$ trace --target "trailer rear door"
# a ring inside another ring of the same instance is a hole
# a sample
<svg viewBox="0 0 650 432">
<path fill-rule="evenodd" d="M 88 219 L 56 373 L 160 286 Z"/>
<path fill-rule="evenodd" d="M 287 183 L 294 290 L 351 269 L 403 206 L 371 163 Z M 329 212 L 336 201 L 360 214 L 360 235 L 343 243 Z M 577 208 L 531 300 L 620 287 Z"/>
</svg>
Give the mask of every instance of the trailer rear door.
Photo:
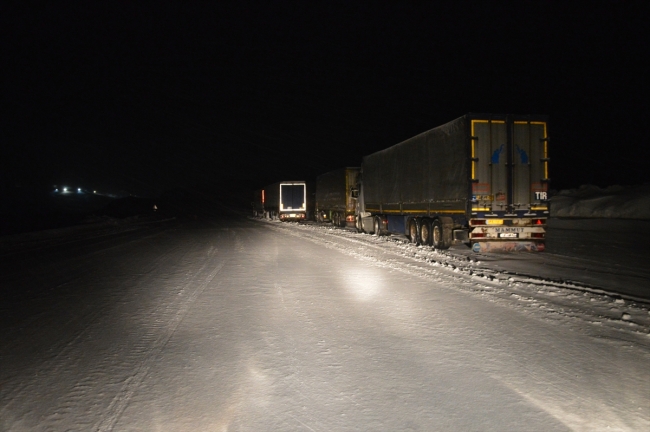
<svg viewBox="0 0 650 432">
<path fill-rule="evenodd" d="M 520 210 L 541 210 L 546 208 L 548 177 L 548 168 L 547 125 L 545 121 L 524 121 L 505 119 L 486 120 L 474 118 L 471 122 L 471 140 L 473 211 L 484 212 L 510 212 Z"/>
<path fill-rule="evenodd" d="M 474 210 L 483 211 L 490 211 L 505 210 L 508 199 L 507 144 L 507 129 L 505 120 L 471 120 L 472 150 L 472 179 L 473 199 L 476 200 Z"/>
<path fill-rule="evenodd" d="M 298 211 L 306 211 L 306 185 L 303 183 L 282 183 L 280 186 L 280 211 L 285 211 L 289 210 Z"/>
<path fill-rule="evenodd" d="M 512 128 L 512 162 L 513 192 L 512 203 L 515 210 L 531 208 L 533 210 L 541 209 L 548 197 L 548 150 L 547 123 L 540 121 L 514 121 Z"/>
</svg>

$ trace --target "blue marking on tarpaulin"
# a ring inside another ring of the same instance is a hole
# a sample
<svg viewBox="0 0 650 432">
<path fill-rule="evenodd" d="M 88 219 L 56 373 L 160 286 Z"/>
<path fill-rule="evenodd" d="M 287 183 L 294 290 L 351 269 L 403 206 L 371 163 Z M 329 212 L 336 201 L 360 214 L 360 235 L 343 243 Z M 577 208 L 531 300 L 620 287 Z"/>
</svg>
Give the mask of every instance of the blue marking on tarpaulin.
<svg viewBox="0 0 650 432">
<path fill-rule="evenodd" d="M 519 154 L 521 161 L 522 164 L 528 164 L 528 156 L 526 152 L 517 145 L 516 148 L 516 149 Z"/>
<path fill-rule="evenodd" d="M 498 164 L 500 156 L 503 151 L 504 145 L 502 144 L 498 149 L 493 152 L 491 159 L 491 163 L 494 164 Z"/>
</svg>

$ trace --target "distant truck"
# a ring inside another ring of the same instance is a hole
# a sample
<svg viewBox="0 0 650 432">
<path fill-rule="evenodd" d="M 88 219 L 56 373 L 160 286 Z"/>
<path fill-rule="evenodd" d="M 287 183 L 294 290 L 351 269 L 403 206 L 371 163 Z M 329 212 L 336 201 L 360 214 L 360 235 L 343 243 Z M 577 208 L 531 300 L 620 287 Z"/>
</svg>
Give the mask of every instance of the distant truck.
<svg viewBox="0 0 650 432">
<path fill-rule="evenodd" d="M 549 183 L 548 126 L 547 116 L 522 115 L 468 114 L 443 125 L 432 129 L 391 147 L 364 157 L 362 163 L 356 214 L 356 225 L 358 230 L 379 235 L 393 233 L 406 235 L 413 243 L 432 246 L 445 250 L 455 243 L 469 243 L 475 252 L 504 251 L 544 251 L 546 224 L 549 214 L 548 187 Z"/>
<path fill-rule="evenodd" d="M 283 181 L 266 186 L 264 189 L 255 192 L 253 206 L 254 215 L 259 215 L 269 219 L 278 219 L 282 221 L 298 221 L 307 219 L 307 184 L 303 181 Z"/>
<path fill-rule="evenodd" d="M 355 214 L 356 208 L 357 186 L 360 169 L 359 167 L 348 167 L 335 170 L 318 176 L 316 180 L 315 205 L 316 220 L 319 222 L 330 222 L 334 225 L 340 227 L 355 227 Z"/>
<path fill-rule="evenodd" d="M 256 217 L 263 217 L 265 214 L 264 204 L 265 198 L 264 196 L 265 194 L 263 189 L 260 189 L 253 192 L 253 198 L 251 203 L 252 205 L 253 215 Z"/>
</svg>

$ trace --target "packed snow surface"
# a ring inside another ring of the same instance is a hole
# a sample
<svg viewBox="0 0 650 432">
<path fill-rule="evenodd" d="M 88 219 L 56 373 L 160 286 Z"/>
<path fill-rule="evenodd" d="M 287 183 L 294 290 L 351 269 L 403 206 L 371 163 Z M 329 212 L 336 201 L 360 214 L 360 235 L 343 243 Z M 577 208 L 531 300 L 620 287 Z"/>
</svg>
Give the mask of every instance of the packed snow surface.
<svg viewBox="0 0 650 432">
<path fill-rule="evenodd" d="M 637 249 L 650 232 L 648 225 L 626 225 L 629 221 L 556 220 L 549 226 L 548 253 L 494 255 L 476 254 L 463 245 L 443 251 L 411 245 L 401 236 L 379 237 L 324 225 L 252 220 L 221 210 L 221 217 L 106 226 L 0 238 L 0 431 L 82 430 L 99 431 L 379 431 L 391 430 L 536 431 L 650 430 L 650 307 L 645 249 Z M 636 232 L 636 237 L 616 233 Z"/>
</svg>

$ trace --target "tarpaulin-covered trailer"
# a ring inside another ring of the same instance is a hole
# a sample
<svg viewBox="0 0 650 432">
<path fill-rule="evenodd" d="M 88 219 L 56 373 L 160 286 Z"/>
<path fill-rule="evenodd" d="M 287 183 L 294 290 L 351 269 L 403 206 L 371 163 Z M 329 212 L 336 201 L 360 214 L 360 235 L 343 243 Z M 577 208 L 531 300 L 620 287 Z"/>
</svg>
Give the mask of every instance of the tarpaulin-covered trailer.
<svg viewBox="0 0 650 432">
<path fill-rule="evenodd" d="M 429 245 L 444 249 L 456 242 L 470 242 L 475 251 L 500 251 L 519 250 L 542 251 L 544 247 L 546 220 L 549 215 L 548 202 L 548 122 L 546 116 L 529 115 L 468 114 L 446 124 L 425 132 L 396 145 L 363 158 L 361 187 L 357 210 L 357 228 L 366 232 L 406 234 L 413 243 Z"/>
<path fill-rule="evenodd" d="M 360 171 L 360 167 L 345 167 L 321 175 L 317 177 L 316 182 L 315 205 L 316 203 L 316 218 L 318 222 L 331 222 L 336 226 L 342 227 L 346 226 L 355 227 L 355 217 L 356 197 L 358 177 Z"/>
<path fill-rule="evenodd" d="M 305 220 L 307 217 L 307 186 L 305 181 L 283 181 L 265 187 L 260 194 L 263 201 L 264 213 L 265 217 L 273 219 L 279 219 L 283 221 L 294 220 Z"/>
</svg>

